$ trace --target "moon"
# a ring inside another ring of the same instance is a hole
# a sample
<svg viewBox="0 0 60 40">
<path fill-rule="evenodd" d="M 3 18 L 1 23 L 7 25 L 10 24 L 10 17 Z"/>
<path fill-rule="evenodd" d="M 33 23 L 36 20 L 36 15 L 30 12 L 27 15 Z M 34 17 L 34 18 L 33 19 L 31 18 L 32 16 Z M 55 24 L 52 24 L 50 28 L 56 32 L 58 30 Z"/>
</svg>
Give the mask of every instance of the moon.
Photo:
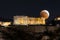
<svg viewBox="0 0 60 40">
<path fill-rule="evenodd" d="M 40 12 L 40 16 L 46 19 L 49 17 L 49 11 L 45 10 L 43 10 Z"/>
</svg>

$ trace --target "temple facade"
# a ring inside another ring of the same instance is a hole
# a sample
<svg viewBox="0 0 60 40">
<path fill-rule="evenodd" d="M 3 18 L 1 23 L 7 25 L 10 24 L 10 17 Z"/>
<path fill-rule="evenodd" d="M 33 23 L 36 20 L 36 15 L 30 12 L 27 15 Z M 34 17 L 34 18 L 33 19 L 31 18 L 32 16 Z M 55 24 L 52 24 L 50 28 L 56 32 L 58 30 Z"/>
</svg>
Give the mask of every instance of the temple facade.
<svg viewBox="0 0 60 40">
<path fill-rule="evenodd" d="M 42 24 L 43 26 L 45 23 L 45 19 L 41 17 L 42 18 L 38 17 L 38 18 L 25 16 L 14 16 L 14 20 L 13 24 L 16 25 L 38 25 Z"/>
</svg>

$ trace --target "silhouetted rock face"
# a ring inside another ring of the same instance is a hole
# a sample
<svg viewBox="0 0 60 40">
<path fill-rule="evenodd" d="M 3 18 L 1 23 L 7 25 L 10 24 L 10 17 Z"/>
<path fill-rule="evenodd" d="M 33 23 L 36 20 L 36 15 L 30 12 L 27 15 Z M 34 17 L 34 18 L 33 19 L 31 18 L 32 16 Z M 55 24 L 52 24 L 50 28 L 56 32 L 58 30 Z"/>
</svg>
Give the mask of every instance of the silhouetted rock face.
<svg viewBox="0 0 60 40">
<path fill-rule="evenodd" d="M 2 33 L 0 31 L 0 40 L 4 40 L 4 38 L 2 37 L 4 37 Z"/>
<path fill-rule="evenodd" d="M 3 40 L 48 40 L 46 39 L 52 40 L 56 39 L 57 40 L 60 38 L 60 28 L 57 28 L 57 29 L 53 31 L 49 30 L 48 31 L 46 30 L 43 32 L 30 32 L 22 30 L 20 27 L 10 27 L 4 28 L 6 27 L 0 27 L 0 39 Z M 51 29 L 53 28 L 48 27 Z M 54 28 L 53 25 L 52 27 Z"/>
<path fill-rule="evenodd" d="M 0 37 L 3 39 L 10 40 L 33 40 L 37 39 L 33 37 L 35 36 L 31 36 L 33 35 L 27 33 L 23 31 L 18 28 L 12 28 L 14 27 L 10 28 L 1 28 L 1 35 L 0 36 L 4 35 L 2 36 L 4 37 Z"/>
</svg>

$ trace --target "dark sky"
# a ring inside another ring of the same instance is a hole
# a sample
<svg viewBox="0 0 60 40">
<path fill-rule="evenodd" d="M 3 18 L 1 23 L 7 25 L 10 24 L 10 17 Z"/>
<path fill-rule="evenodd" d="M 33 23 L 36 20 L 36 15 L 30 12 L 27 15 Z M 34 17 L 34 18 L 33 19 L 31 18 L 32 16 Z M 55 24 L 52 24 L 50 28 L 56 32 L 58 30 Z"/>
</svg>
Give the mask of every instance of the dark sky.
<svg viewBox="0 0 60 40">
<path fill-rule="evenodd" d="M 2 4 L 0 4 L 0 19 L 2 17 L 6 18 L 10 18 L 14 16 L 15 15 L 23 15 L 32 16 L 39 17 L 40 15 L 39 16 L 40 12 L 39 14 L 40 11 L 45 9 L 49 11 L 50 12 L 50 16 L 48 20 L 49 21 L 58 16 L 60 16 L 60 1 L 58 0 L 23 0 L 19 1 L 15 1 L 14 3 L 14 1 L 6 3 L 6 2 Z"/>
</svg>

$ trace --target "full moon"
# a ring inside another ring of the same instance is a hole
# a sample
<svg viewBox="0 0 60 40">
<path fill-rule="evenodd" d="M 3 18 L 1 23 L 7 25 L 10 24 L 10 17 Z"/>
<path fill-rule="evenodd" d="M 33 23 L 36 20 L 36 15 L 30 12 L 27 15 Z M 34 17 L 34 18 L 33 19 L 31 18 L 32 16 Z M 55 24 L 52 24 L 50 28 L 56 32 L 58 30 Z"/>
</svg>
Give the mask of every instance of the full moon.
<svg viewBox="0 0 60 40">
<path fill-rule="evenodd" d="M 40 12 L 40 16 L 46 19 L 49 17 L 49 12 L 47 10 L 43 10 Z"/>
</svg>

